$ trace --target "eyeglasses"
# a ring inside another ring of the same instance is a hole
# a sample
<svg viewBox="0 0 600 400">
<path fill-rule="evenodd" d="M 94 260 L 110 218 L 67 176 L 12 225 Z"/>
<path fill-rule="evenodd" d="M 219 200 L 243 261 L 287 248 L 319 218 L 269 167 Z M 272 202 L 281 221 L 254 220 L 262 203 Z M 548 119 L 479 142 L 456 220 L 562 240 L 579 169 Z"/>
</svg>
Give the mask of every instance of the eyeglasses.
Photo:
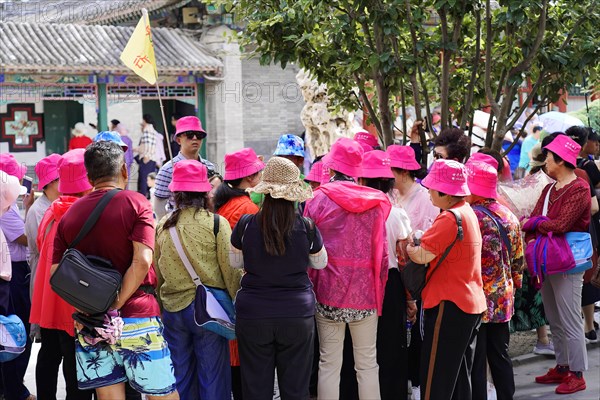
<svg viewBox="0 0 600 400">
<path fill-rule="evenodd" d="M 445 159 L 445 156 L 440 153 L 436 152 L 433 153 L 433 157 L 435 160 L 444 159 Z"/>
<path fill-rule="evenodd" d="M 202 132 L 194 131 L 190 131 L 181 133 L 180 134 L 176 136 L 186 136 L 187 139 L 191 140 L 195 137 L 200 140 L 204 139 L 206 137 L 206 133 Z"/>
</svg>

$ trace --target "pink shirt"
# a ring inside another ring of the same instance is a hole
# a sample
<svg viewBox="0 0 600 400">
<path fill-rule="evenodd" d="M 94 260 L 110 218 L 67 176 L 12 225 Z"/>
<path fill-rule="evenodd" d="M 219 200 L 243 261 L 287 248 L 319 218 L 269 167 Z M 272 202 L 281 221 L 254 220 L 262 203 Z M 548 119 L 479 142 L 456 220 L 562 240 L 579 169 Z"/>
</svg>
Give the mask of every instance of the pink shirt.
<svg viewBox="0 0 600 400">
<path fill-rule="evenodd" d="M 440 213 L 439 209 L 433 206 L 427 189 L 423 187 L 419 184 L 415 183 L 408 193 L 404 197 L 396 196 L 402 206 L 407 212 L 413 232 L 414 231 L 420 230 L 425 231 L 430 228 L 434 221 Z"/>
</svg>

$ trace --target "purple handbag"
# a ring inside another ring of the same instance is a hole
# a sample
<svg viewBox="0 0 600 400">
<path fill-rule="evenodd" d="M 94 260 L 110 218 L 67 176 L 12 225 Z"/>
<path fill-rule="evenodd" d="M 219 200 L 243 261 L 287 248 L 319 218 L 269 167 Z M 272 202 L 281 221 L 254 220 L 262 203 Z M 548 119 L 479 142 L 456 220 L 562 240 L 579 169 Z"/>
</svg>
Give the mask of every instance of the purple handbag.
<svg viewBox="0 0 600 400">
<path fill-rule="evenodd" d="M 527 244 L 525 255 L 529 273 L 531 275 L 534 286 L 539 289 L 543 281 L 543 274 L 549 274 L 549 275 L 567 272 L 575 267 L 576 263 L 572 252 L 568 242 L 564 234 L 554 234 L 550 231 L 547 236 L 537 232 L 536 240 Z M 532 230 L 535 230 L 535 226 L 543 219 L 538 219 L 533 224 Z"/>
</svg>

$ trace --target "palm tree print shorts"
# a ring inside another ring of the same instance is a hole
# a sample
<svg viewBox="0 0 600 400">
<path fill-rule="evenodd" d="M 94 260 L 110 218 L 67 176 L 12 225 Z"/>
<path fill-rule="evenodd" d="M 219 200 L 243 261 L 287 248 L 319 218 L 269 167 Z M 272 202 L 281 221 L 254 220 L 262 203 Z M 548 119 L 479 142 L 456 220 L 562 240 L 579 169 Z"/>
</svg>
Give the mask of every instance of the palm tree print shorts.
<svg viewBox="0 0 600 400">
<path fill-rule="evenodd" d="M 77 378 L 79 389 L 91 389 L 108 386 L 128 381 L 135 390 L 143 394 L 159 396 L 174 392 L 176 388 L 173 365 L 167 343 L 162 334 L 163 327 L 159 317 L 150 318 L 123 318 L 124 324 L 122 335 L 115 345 L 110 345 L 104 342 L 94 345 L 90 345 L 84 341 L 82 335 L 78 333 L 76 343 Z"/>
</svg>

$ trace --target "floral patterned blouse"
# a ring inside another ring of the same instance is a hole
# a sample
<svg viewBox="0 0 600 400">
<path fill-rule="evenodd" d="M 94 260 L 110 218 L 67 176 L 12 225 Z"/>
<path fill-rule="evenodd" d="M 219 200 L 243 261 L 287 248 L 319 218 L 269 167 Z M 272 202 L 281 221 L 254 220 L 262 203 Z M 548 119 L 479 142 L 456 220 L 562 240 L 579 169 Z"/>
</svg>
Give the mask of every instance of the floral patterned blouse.
<svg viewBox="0 0 600 400">
<path fill-rule="evenodd" d="M 523 243 L 518 219 L 508 208 L 491 199 L 476 200 L 471 204 L 479 221 L 483 241 L 482 250 L 482 275 L 484 291 L 486 296 L 487 310 L 483 316 L 482 323 L 501 323 L 510 321 L 514 312 L 514 290 L 521 287 L 523 265 L 524 260 Z M 510 260 L 508 251 L 500 235 L 499 230 L 494 221 L 482 211 L 476 209 L 476 206 L 483 206 L 489 210 L 505 228 L 511 245 Z"/>
</svg>

